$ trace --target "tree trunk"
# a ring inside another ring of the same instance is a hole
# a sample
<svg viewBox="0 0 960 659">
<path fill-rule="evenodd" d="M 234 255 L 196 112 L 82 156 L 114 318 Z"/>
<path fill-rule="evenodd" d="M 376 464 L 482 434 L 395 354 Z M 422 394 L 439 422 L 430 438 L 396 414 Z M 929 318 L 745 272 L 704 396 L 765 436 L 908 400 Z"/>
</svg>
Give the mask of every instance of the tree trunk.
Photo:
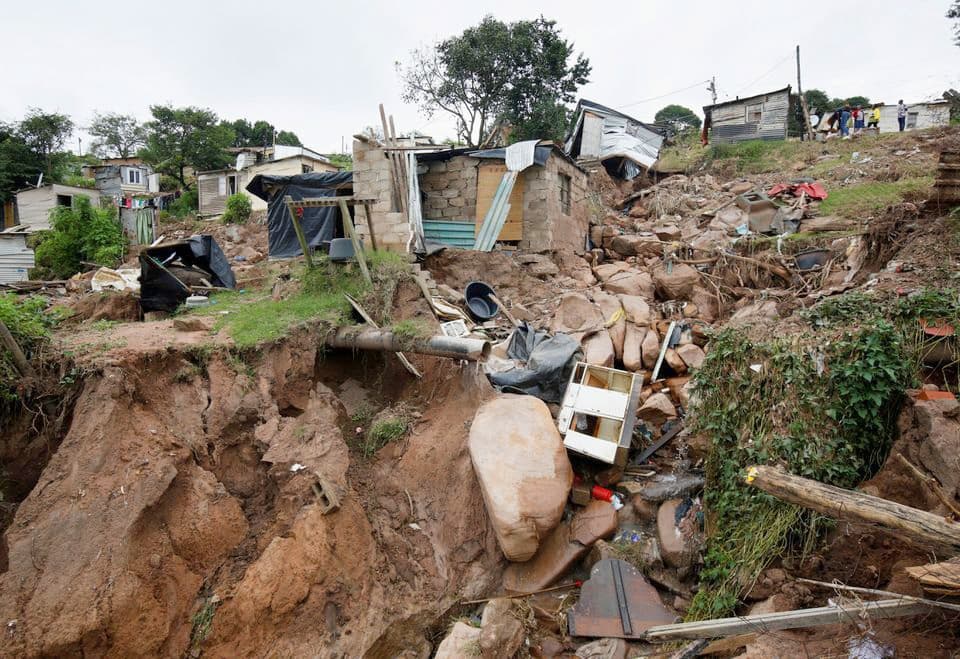
<svg viewBox="0 0 960 659">
<path fill-rule="evenodd" d="M 947 549 L 952 554 L 960 554 L 960 525 L 946 520 L 940 516 L 858 492 L 827 485 L 817 481 L 793 475 L 779 468 L 768 466 L 755 466 L 748 469 L 745 482 L 790 503 L 805 507 L 841 520 L 872 524 L 891 534 L 921 545 Z"/>
<path fill-rule="evenodd" d="M 35 373 L 24 354 L 4 322 L 0 319 L 0 347 L 6 348 L 11 354 L 14 364 L 17 369 L 24 378 L 31 379 L 35 379 Z"/>
</svg>

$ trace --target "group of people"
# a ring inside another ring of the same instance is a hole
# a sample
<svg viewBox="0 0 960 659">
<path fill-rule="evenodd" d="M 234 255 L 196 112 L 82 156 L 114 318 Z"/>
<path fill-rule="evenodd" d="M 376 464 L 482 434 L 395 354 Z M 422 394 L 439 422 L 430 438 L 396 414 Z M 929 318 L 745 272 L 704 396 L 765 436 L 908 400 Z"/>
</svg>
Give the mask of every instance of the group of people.
<svg viewBox="0 0 960 659">
<path fill-rule="evenodd" d="M 881 116 L 882 103 L 875 103 L 869 109 L 856 105 L 846 105 L 835 110 L 829 119 L 829 127 L 832 131 L 835 124 L 842 138 L 849 138 L 852 130 L 854 134 L 860 134 L 865 128 L 876 128 L 879 132 L 879 124 Z M 902 99 L 898 101 L 897 112 L 899 131 L 904 132 L 908 110 Z"/>
</svg>

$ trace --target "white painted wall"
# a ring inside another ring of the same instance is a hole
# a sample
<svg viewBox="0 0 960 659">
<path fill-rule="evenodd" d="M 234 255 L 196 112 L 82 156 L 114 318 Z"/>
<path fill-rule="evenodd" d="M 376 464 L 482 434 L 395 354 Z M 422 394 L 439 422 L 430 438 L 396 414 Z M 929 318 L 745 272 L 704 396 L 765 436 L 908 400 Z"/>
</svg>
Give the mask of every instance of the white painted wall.
<svg viewBox="0 0 960 659">
<path fill-rule="evenodd" d="M 911 128 L 909 118 L 907 130 L 928 128 L 949 125 L 949 103 L 919 103 L 911 104 L 907 103 L 908 113 L 916 113 L 916 126 Z M 899 131 L 897 105 L 893 105 L 885 105 L 881 107 L 881 117 L 879 127 L 881 133 Z"/>
<path fill-rule="evenodd" d="M 99 206 L 99 191 L 58 184 L 53 184 L 37 188 L 27 189 L 17 193 L 16 200 L 18 211 L 18 222 L 36 229 L 50 229 L 49 213 L 57 204 L 57 195 L 74 196 L 84 196 L 90 199 L 92 205 Z"/>
</svg>

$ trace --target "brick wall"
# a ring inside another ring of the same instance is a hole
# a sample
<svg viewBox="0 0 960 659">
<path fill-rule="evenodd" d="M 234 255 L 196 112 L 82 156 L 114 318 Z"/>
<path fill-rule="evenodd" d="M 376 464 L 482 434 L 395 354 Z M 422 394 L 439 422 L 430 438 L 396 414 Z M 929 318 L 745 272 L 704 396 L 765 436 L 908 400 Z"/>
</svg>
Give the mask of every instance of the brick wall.
<svg viewBox="0 0 960 659">
<path fill-rule="evenodd" d="M 583 252 L 585 245 L 585 237 L 589 228 L 589 205 L 586 199 L 587 189 L 587 175 L 562 157 L 553 154 L 544 167 L 535 166 L 525 170 L 524 213 L 523 240 L 518 244 L 521 249 L 532 251 L 565 250 Z M 570 213 L 565 213 L 561 199 L 561 174 L 570 177 Z"/>
<path fill-rule="evenodd" d="M 405 214 L 396 211 L 392 199 L 392 181 L 391 164 L 381 147 L 373 142 L 363 142 L 356 139 L 353 144 L 353 192 L 355 196 L 377 199 L 372 205 L 372 222 L 378 249 L 405 252 L 409 234 L 408 220 Z M 370 244 L 368 223 L 363 213 L 357 212 L 356 224 L 358 233 L 366 245 Z"/>
<path fill-rule="evenodd" d="M 456 156 L 446 161 L 437 161 L 426 163 L 427 171 L 420 176 L 420 185 L 423 199 L 423 215 L 424 219 L 447 220 L 464 220 L 475 221 L 476 216 L 478 159 L 465 156 Z"/>
</svg>

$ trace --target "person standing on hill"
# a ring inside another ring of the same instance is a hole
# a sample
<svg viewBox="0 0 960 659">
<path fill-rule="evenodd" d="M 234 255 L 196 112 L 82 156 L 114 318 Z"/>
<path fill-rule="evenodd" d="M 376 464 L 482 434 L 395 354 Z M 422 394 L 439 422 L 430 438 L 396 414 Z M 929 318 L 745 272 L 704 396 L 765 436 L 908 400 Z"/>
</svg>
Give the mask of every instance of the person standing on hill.
<svg viewBox="0 0 960 659">
<path fill-rule="evenodd" d="M 852 116 L 854 124 L 854 134 L 860 134 L 864 127 L 864 113 L 861 107 L 858 105 L 853 108 L 852 112 Z"/>
<path fill-rule="evenodd" d="M 879 131 L 880 111 L 880 104 L 874 104 L 870 113 L 869 118 L 868 127 L 875 128 Z"/>
<path fill-rule="evenodd" d="M 902 132 L 905 130 L 905 124 L 908 111 L 908 107 L 904 103 L 901 98 L 898 103 L 897 112 L 898 121 L 899 127 L 899 131 Z"/>
<path fill-rule="evenodd" d="M 840 120 L 840 127 L 841 135 L 843 139 L 849 138 L 849 131 L 850 127 L 849 124 L 851 117 L 851 110 L 850 106 L 844 106 L 841 111 Z"/>
</svg>

